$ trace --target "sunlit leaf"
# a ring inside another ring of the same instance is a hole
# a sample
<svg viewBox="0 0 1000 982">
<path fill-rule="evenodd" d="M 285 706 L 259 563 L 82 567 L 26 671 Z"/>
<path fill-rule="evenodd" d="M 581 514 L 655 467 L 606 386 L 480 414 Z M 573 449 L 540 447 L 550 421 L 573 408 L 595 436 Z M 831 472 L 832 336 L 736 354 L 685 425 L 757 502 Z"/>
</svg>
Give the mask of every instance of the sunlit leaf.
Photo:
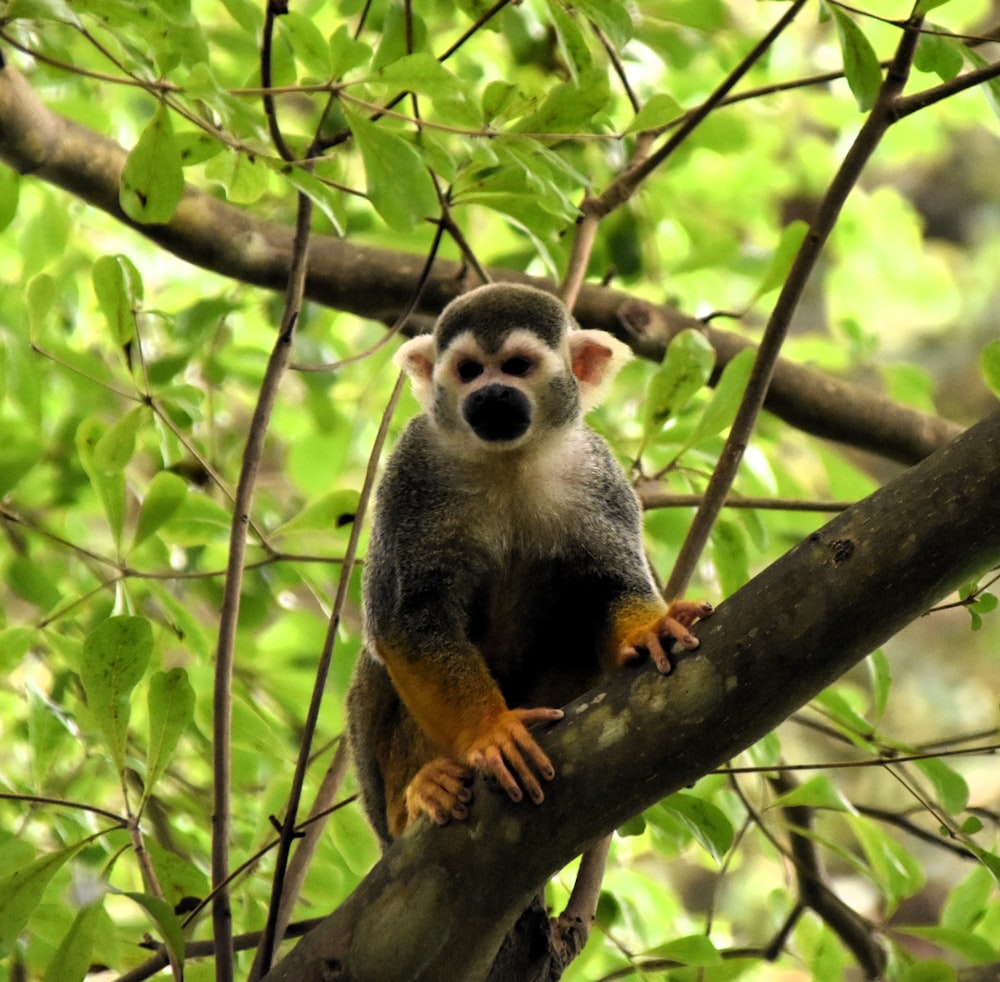
<svg viewBox="0 0 1000 982">
<path fill-rule="evenodd" d="M 184 669 L 178 667 L 165 672 L 157 672 L 151 677 L 148 690 L 149 736 L 147 759 L 146 794 L 150 793 L 172 757 L 182 734 L 193 718 L 195 694 Z"/>
<path fill-rule="evenodd" d="M 103 921 L 103 901 L 97 901 L 81 908 L 76 915 L 69 930 L 63 938 L 55 954 L 46 969 L 45 982 L 82 982 L 90 972 L 92 964 L 91 957 L 95 941 Z"/>
<path fill-rule="evenodd" d="M 134 892 L 122 892 L 121 896 L 127 897 L 143 908 L 158 930 L 163 941 L 179 966 L 183 969 L 185 954 L 184 933 L 180 920 L 168 904 L 159 898 L 146 894 Z"/>
<path fill-rule="evenodd" d="M 296 59 L 314 80 L 321 81 L 331 77 L 333 67 L 330 44 L 316 25 L 312 18 L 294 10 L 288 10 L 277 20 L 281 31 L 287 36 Z"/>
<path fill-rule="evenodd" d="M 770 804 L 770 808 L 783 808 L 803 806 L 810 808 L 840 811 L 853 810 L 841 792 L 827 775 L 819 774 L 802 783 L 797 787 L 776 797 Z"/>
<path fill-rule="evenodd" d="M 433 182 L 419 154 L 407 141 L 352 110 L 346 110 L 349 125 L 361 151 L 365 168 L 367 193 L 374 207 L 390 227 L 399 230 L 407 230 L 438 211 L 439 205 Z"/>
<path fill-rule="evenodd" d="M 750 301 L 751 305 L 763 296 L 783 285 L 790 271 L 801 246 L 809 230 L 808 224 L 800 219 L 790 223 L 782 232 L 781 238 L 761 281 Z"/>
<path fill-rule="evenodd" d="M 123 771 L 130 713 L 130 695 L 146 670 L 153 648 L 153 637 L 150 623 L 144 617 L 116 616 L 103 621 L 84 641 L 80 675 L 87 700 L 87 706 L 105 738 L 109 750 L 119 773 Z"/>
<path fill-rule="evenodd" d="M 836 26 L 843 57 L 845 75 L 851 90 L 861 111 L 868 111 L 873 106 L 882 83 L 882 71 L 878 57 L 864 33 L 849 14 L 840 7 L 832 5 L 828 8 L 832 11 Z"/>
<path fill-rule="evenodd" d="M 167 471 L 161 471 L 154 476 L 144 499 L 140 510 L 132 545 L 137 546 L 156 531 L 174 515 L 183 502 L 188 492 L 188 483 L 175 474 Z"/>
<path fill-rule="evenodd" d="M 146 416 L 147 410 L 145 406 L 137 406 L 108 427 L 94 445 L 93 460 L 94 466 L 106 473 L 121 471 L 129 462 L 134 454 L 137 434 Z"/>
<path fill-rule="evenodd" d="M 904 934 L 923 939 L 957 954 L 971 965 L 982 965 L 995 962 L 997 953 L 995 946 L 985 938 L 971 932 L 949 927 L 934 925 L 919 925 L 913 926 L 904 925 L 894 928 Z"/>
<path fill-rule="evenodd" d="M 75 445 L 80 462 L 96 493 L 104 511 L 116 545 L 120 545 L 124 525 L 125 505 L 125 487 L 124 476 L 121 469 L 109 470 L 99 465 L 95 459 L 97 444 L 108 429 L 101 420 L 92 417 L 83 420 L 76 432 Z"/>
<path fill-rule="evenodd" d="M 678 938 L 649 950 L 644 954 L 658 958 L 667 959 L 685 965 L 703 968 L 722 964 L 722 956 L 707 936 L 703 935 L 690 935 Z"/>
<path fill-rule="evenodd" d="M 131 260 L 123 255 L 110 255 L 99 258 L 94 264 L 92 270 L 92 280 L 100 307 L 118 343 L 123 346 L 133 339 L 135 332 L 135 315 L 141 307 L 143 298 L 143 283 L 141 275 Z"/>
<path fill-rule="evenodd" d="M 661 807 L 683 823 L 696 839 L 710 854 L 717 863 L 721 863 L 732 844 L 734 837 L 734 831 L 731 823 L 723 811 L 714 804 L 698 795 L 680 792 L 672 795 L 661 802 Z"/>
<path fill-rule="evenodd" d="M 980 367 L 984 378 L 987 384 L 996 396 L 1000 399 L 1000 340 L 993 340 L 984 347 L 980 355 Z"/>
<path fill-rule="evenodd" d="M 153 117 L 147 125 L 127 159 L 121 175 L 120 205 L 128 217 L 141 224 L 166 223 L 171 219 L 184 192 L 184 181 L 179 150 L 174 140 L 170 114 L 164 104 L 160 102 Z"/>
<path fill-rule="evenodd" d="M 658 93 L 653 95 L 643 104 L 626 130 L 628 133 L 657 129 L 664 126 L 681 116 L 683 111 L 678 102 L 671 96 L 665 93 Z"/>
<path fill-rule="evenodd" d="M 676 416 L 708 381 L 715 361 L 714 349 L 700 331 L 687 329 L 678 333 L 669 345 L 662 364 L 650 380 L 647 390 L 644 412 L 647 434 L 655 432 L 669 419 Z"/>
<path fill-rule="evenodd" d="M 0 877 L 0 957 L 7 957 L 41 899 L 48 884 L 61 867 L 79 852 L 82 845 L 78 844 L 42 856 L 34 861 Z"/>
<path fill-rule="evenodd" d="M 997 884 L 985 865 L 976 865 L 964 879 L 951 889 L 941 911 L 940 919 L 942 926 L 969 931 L 976 927 L 987 912 L 996 890 Z"/>
<path fill-rule="evenodd" d="M 728 362 L 722 372 L 711 397 L 692 433 L 685 442 L 687 447 L 695 446 L 708 438 L 717 434 L 730 425 L 734 420 L 744 393 L 755 358 L 755 351 L 749 348 L 740 352 Z"/>
<path fill-rule="evenodd" d="M 915 765 L 933 784 L 939 805 L 949 814 L 955 814 L 965 809 L 968 803 L 969 793 L 968 785 L 963 777 L 939 758 L 928 758 L 915 761 Z"/>
</svg>

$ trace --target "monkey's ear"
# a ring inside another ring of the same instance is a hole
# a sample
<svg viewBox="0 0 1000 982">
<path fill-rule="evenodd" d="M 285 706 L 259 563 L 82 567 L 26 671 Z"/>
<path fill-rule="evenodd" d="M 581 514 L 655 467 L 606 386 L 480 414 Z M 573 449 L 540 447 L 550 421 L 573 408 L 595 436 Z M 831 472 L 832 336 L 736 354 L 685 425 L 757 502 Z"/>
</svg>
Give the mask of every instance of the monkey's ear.
<svg viewBox="0 0 1000 982">
<path fill-rule="evenodd" d="M 599 404 L 612 380 L 620 369 L 632 356 L 630 348 L 604 331 L 578 329 L 570 332 L 568 338 L 572 370 L 579 384 L 581 402 L 584 413 Z"/>
<path fill-rule="evenodd" d="M 435 353 L 434 341 L 432 335 L 424 334 L 413 338 L 402 345 L 394 356 L 394 362 L 410 379 L 414 394 L 425 411 L 430 411 L 433 399 L 432 381 Z"/>
</svg>

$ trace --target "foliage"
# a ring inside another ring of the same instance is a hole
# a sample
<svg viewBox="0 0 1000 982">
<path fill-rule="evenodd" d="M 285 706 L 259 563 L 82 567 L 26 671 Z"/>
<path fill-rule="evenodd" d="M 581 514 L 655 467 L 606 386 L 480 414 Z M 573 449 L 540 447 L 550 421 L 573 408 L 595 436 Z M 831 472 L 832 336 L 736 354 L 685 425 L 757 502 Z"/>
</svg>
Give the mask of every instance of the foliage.
<svg viewBox="0 0 1000 982">
<path fill-rule="evenodd" d="M 260 89 L 264 4 L 194 0 L 9 0 L 0 4 L 0 57 L 21 70 L 47 106 L 130 149 L 118 197 L 123 214 L 139 225 L 170 222 L 188 182 L 262 220 L 294 224 L 299 191 L 314 200 L 313 233 L 466 264 L 562 278 L 574 270 L 757 341 L 841 158 L 877 98 L 910 8 L 899 0 L 794 5 L 746 0 L 524 0 L 520 4 L 303 0 L 275 20 L 269 52 L 270 108 Z M 280 297 L 181 262 L 63 190 L 0 167 L 0 511 L 4 532 L 0 626 L 0 830 L 0 978 L 82 979 L 93 964 L 124 972 L 146 961 L 145 934 L 165 944 L 179 973 L 186 941 L 210 937 L 215 659 L 240 464 L 282 309 Z M 784 870 L 804 807 L 829 886 L 865 917 L 890 950 L 887 978 L 951 979 L 959 968 L 995 960 L 1000 938 L 998 787 L 971 747 L 996 745 L 996 602 L 988 573 L 959 597 L 960 611 L 928 617 L 721 773 L 639 816 L 616 839 L 591 942 L 566 977 L 595 980 L 638 965 L 679 978 L 838 977 L 858 954 L 821 910 L 806 911 Z M 997 299 L 996 74 L 984 74 L 985 94 L 948 83 L 990 62 L 980 43 L 986 0 L 938 0 L 921 36 L 908 92 L 937 93 L 888 132 L 846 204 L 797 312 L 785 356 L 885 392 L 896 402 L 970 422 L 1000 395 L 1000 357 L 991 310 Z M 272 889 L 275 825 L 283 821 L 315 677 L 381 417 L 394 382 L 381 323 L 307 302 L 297 321 L 293 370 L 281 380 L 249 511 L 231 687 L 231 886 L 236 934 L 262 929 Z M 678 332 L 660 365 L 635 360 L 592 420 L 638 477 L 655 478 L 674 504 L 648 512 L 649 552 L 658 570 L 669 571 L 716 463 L 751 373 L 752 353 L 721 362 L 699 329 Z M 822 522 L 823 512 L 869 492 L 893 466 L 843 451 L 766 414 L 759 419 L 733 490 L 761 507 L 726 509 L 714 526 L 691 592 L 721 599 Z M 357 884 L 378 854 L 356 806 L 349 803 L 327 821 L 294 917 L 326 913 Z M 336 646 L 302 795 L 312 801 L 343 730 L 343 693 L 360 646 L 358 577 L 352 574 L 335 627 Z M 600 220 L 590 253 L 573 252 L 580 213 L 672 137 L 785 13 L 792 24 L 752 61 L 738 86 Z M 552 907 L 561 910 L 573 878 L 569 870 L 549 888 Z M 186 958 L 187 979 L 215 977 L 209 961 Z M 799 784 L 775 778 L 787 763 L 810 766 Z M 406 395 L 389 440 L 417 407 Z"/>
</svg>

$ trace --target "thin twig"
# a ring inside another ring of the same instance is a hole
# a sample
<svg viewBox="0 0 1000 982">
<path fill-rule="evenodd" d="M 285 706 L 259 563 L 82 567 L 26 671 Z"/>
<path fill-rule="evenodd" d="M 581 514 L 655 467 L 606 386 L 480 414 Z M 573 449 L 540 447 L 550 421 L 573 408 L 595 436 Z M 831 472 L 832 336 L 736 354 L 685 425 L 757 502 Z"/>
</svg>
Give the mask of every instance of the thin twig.
<svg viewBox="0 0 1000 982">
<path fill-rule="evenodd" d="M 279 842 L 267 923 L 251 976 L 254 980 L 269 971 L 274 952 L 280 942 L 279 911 L 283 905 L 284 880 L 292 844 L 296 836 L 297 816 L 311 751 L 340 623 L 366 512 L 373 492 L 378 462 L 386 440 L 390 423 L 403 388 L 404 376 L 401 372 L 385 407 L 369 460 L 338 582 L 338 586 L 317 668 L 312 695 L 306 719 Z M 399 318 L 401 324 L 417 305 L 429 277 L 443 234 L 443 226 L 439 225 L 421 275 L 408 307 Z"/>
<path fill-rule="evenodd" d="M 665 595 L 669 598 L 683 595 L 735 478 L 766 395 L 791 319 L 818 258 L 849 194 L 857 182 L 868 160 L 895 119 L 895 103 L 907 80 L 918 40 L 920 19 L 916 17 L 905 29 L 872 109 L 828 189 L 784 283 L 761 340 L 743 397 L 721 454 L 667 584 Z"/>
</svg>

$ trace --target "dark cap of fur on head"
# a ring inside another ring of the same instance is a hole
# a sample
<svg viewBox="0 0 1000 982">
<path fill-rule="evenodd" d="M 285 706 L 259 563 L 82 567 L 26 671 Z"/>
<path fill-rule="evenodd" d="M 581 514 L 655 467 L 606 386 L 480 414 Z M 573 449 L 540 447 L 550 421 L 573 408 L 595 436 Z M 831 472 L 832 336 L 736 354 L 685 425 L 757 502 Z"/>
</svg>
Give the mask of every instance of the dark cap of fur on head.
<svg viewBox="0 0 1000 982">
<path fill-rule="evenodd" d="M 532 287 L 518 284 L 500 283 L 479 287 L 453 300 L 443 311 L 434 329 L 439 352 L 444 351 L 461 333 L 472 332 L 486 353 L 496 351 L 511 331 L 520 328 L 536 333 L 548 347 L 558 350 L 567 331 L 576 326 L 565 306 L 553 295 Z"/>
</svg>

